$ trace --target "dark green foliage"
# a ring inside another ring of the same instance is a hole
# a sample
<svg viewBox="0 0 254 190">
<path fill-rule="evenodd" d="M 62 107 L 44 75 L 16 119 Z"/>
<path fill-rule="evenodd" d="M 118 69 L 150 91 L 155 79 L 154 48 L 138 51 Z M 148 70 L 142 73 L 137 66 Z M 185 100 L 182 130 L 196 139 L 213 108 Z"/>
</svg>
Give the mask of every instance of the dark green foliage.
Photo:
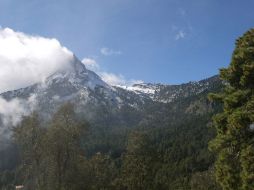
<svg viewBox="0 0 254 190">
<path fill-rule="evenodd" d="M 17 147 L 14 143 L 10 143 L 12 144 L 8 144 L 8 146 L 4 148 L 1 148 L 0 153 L 0 171 L 9 170 L 14 170 L 17 166 L 19 162 L 18 148 Z"/>
<path fill-rule="evenodd" d="M 86 184 L 84 185 L 89 189 L 94 190 L 101 189 L 106 190 L 115 189 L 115 179 L 117 178 L 118 174 L 116 166 L 114 162 L 110 157 L 109 155 L 104 155 L 100 153 L 96 153 L 91 159 L 87 161 L 87 171 L 86 171 L 89 175 L 89 177 L 90 181 Z"/>
<path fill-rule="evenodd" d="M 156 159 L 157 154 L 152 143 L 146 133 L 136 132 L 132 132 L 134 133 L 131 133 L 128 141 L 127 150 L 126 154 L 124 154 L 123 159 L 123 165 L 121 169 L 122 171 L 121 170 L 122 185 L 126 187 L 127 189 L 132 190 L 138 189 L 141 190 L 152 189 L 153 185 L 153 178 L 154 176 L 153 169 Z"/>
<path fill-rule="evenodd" d="M 245 190 L 250 190 L 254 188 L 254 166 L 253 162 L 254 158 L 254 149 L 253 144 L 249 145 L 249 146 L 242 150 L 241 155 L 241 159 L 242 171 L 241 176 L 242 174 L 243 187 L 241 187 Z"/>
<path fill-rule="evenodd" d="M 1 172 L 0 175 L 0 188 L 4 190 L 10 190 L 14 189 L 15 179 L 15 172 L 11 171 L 3 171 L 5 172 Z"/>
<path fill-rule="evenodd" d="M 67 104 L 62 106 L 54 116 L 45 136 L 44 141 L 46 146 L 45 153 L 45 161 L 47 164 L 46 177 L 48 184 L 48 189 L 54 189 L 58 190 L 67 189 L 75 189 L 77 188 L 75 183 L 73 183 L 78 173 L 79 165 L 82 160 L 83 154 L 82 155 L 81 140 L 82 133 L 85 129 L 85 126 L 80 123 L 76 120 L 73 106 L 71 104 Z"/>
<path fill-rule="evenodd" d="M 86 132 L 86 125 L 79 121 L 76 116 L 71 105 L 65 105 L 53 116 L 52 120 L 46 128 L 42 126 L 36 113 L 29 117 L 25 117 L 20 126 L 15 129 L 15 138 L 17 143 L 22 151 L 22 164 L 18 172 L 19 184 L 24 184 L 27 188 L 38 189 L 55 189 L 59 190 L 68 189 L 72 189 L 77 190 L 82 189 L 93 190 L 102 189 L 107 190 L 115 189 L 132 190 L 141 189 L 151 190 L 158 189 L 162 190 L 173 189 L 201 189 L 204 185 L 199 181 L 203 179 L 209 180 L 209 175 L 205 172 L 213 165 L 214 157 L 207 149 L 208 141 L 214 137 L 214 131 L 208 124 L 213 113 L 214 106 L 209 103 L 201 94 L 199 97 L 186 99 L 179 102 L 172 103 L 164 107 L 160 112 L 150 115 L 154 109 L 158 109 L 156 105 L 149 105 L 146 116 L 140 124 L 140 125 L 134 128 L 127 128 L 122 126 L 117 128 L 101 127 L 90 128 L 89 132 Z M 183 111 L 188 109 L 193 102 L 199 102 L 199 105 L 195 111 Z M 167 109 L 181 105 L 183 112 L 179 113 L 176 109 Z M 215 187 L 216 184 L 211 177 L 211 187 Z M 198 110 L 207 110 L 205 113 Z"/>
<path fill-rule="evenodd" d="M 253 105 L 254 89 L 254 29 L 251 29 L 236 41 L 236 47 L 233 53 L 231 62 L 228 68 L 224 69 L 221 69 L 220 75 L 225 84 L 224 91 L 218 94 L 214 94 L 209 97 L 212 99 L 222 103 L 224 109 L 222 113 L 218 114 L 214 117 L 214 124 L 217 130 L 217 137 L 212 141 L 210 146 L 213 151 L 217 153 L 217 159 L 215 167 L 217 180 L 225 190 L 237 190 L 241 189 L 248 190 L 254 189 L 253 182 L 254 168 L 253 157 L 254 152 L 253 143 L 254 134 L 250 126 L 254 121 L 254 109 Z"/>
<path fill-rule="evenodd" d="M 23 180 L 28 182 L 29 184 L 29 185 L 36 186 L 40 184 L 41 182 L 40 174 L 42 171 L 42 162 L 43 156 L 46 156 L 42 153 L 44 152 L 43 148 L 43 136 L 44 130 L 41 126 L 40 128 L 40 123 L 38 115 L 34 112 L 31 116 L 27 117 L 24 118 L 19 126 L 14 129 L 14 137 L 15 141 L 19 147 L 20 153 L 22 158 L 22 162 L 17 172 L 21 174 Z M 31 181 L 34 185 L 30 184 Z"/>
<path fill-rule="evenodd" d="M 75 113 L 71 104 L 66 104 L 60 108 L 58 112 L 53 116 L 52 120 L 47 128 L 40 125 L 39 117 L 35 113 L 28 117 L 25 117 L 19 126 L 14 129 L 14 138 L 18 146 L 19 146 L 22 160 L 21 164 L 17 172 L 20 173 L 20 179 L 27 189 L 54 189 L 58 190 L 69 189 L 79 189 L 78 185 L 81 184 L 75 179 L 80 179 L 79 164 L 81 164 L 84 157 L 82 153 L 81 142 L 81 136 L 85 126 L 75 120 Z"/>
<path fill-rule="evenodd" d="M 221 189 L 217 183 L 216 184 L 214 173 L 214 168 L 209 168 L 209 170 L 201 172 L 194 173 L 191 178 L 190 185 L 190 189 L 193 190 L 219 190 Z"/>
<path fill-rule="evenodd" d="M 210 119 L 213 113 L 212 111 L 204 112 L 199 115 L 199 111 L 190 113 L 184 111 L 180 113 L 171 109 L 167 110 L 167 109 L 160 113 L 158 112 L 146 118 L 145 118 L 138 128 L 130 132 L 126 149 L 126 151 L 123 155 L 120 180 L 121 187 L 127 189 L 158 189 L 162 190 L 167 189 L 190 189 L 190 183 L 193 175 L 199 172 L 205 175 L 205 171 L 214 164 L 214 156 L 208 150 L 208 142 L 215 136 L 215 131 L 209 125 Z M 187 109 L 192 102 L 196 101 L 194 97 L 181 102 L 183 106 L 178 109 Z M 204 99 L 198 96 L 197 100 L 200 100 L 202 107 L 208 107 L 212 106 Z M 171 108 L 179 104 L 179 102 L 169 104 Z M 151 111 L 158 108 L 150 106 Z M 216 184 L 212 178 L 211 180 L 211 184 Z M 171 116 L 169 119 L 167 114 Z"/>
</svg>

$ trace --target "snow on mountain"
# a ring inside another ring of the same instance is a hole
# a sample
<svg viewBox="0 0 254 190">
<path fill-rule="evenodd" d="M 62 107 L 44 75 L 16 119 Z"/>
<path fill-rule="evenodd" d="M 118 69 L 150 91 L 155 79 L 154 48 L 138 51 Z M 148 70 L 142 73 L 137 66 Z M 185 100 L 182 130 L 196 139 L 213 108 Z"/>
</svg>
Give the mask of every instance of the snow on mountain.
<svg viewBox="0 0 254 190">
<path fill-rule="evenodd" d="M 91 118 L 95 117 L 97 111 L 104 107 L 111 110 L 119 110 L 123 106 L 129 106 L 138 110 L 140 104 L 144 104 L 144 98 L 139 96 L 133 92 L 127 93 L 109 85 L 105 82 L 95 73 L 89 70 L 74 56 L 74 60 L 69 63 L 69 67 L 58 71 L 45 79 L 44 81 L 25 88 L 7 92 L 1 94 L 0 97 L 10 102 L 15 99 L 18 99 L 24 102 L 30 103 L 28 101 L 31 96 L 36 97 L 37 107 L 33 109 L 39 111 L 44 115 L 43 117 L 47 118 L 61 105 L 66 102 L 72 102 L 75 106 L 78 112 L 83 112 Z"/>
<path fill-rule="evenodd" d="M 7 100 L 11 100 L 15 98 L 23 99 L 27 99 L 32 96 L 36 97 L 38 102 L 44 107 L 50 102 L 49 108 L 50 107 L 55 104 L 60 104 L 67 101 L 75 102 L 79 107 L 82 105 L 91 104 L 95 105 L 97 104 L 110 105 L 116 108 L 126 105 L 138 108 L 138 105 L 142 105 L 147 101 L 152 101 L 166 103 L 172 102 L 177 99 L 194 95 L 201 93 L 209 88 L 213 82 L 219 80 L 218 77 L 215 77 L 197 82 L 191 82 L 180 85 L 169 85 L 145 83 L 135 84 L 132 86 L 112 86 L 103 81 L 97 74 L 89 70 L 74 56 L 73 60 L 69 63 L 69 67 L 58 71 L 44 80 L 44 81 L 25 88 L 20 89 L 3 93 L 0 96 Z"/>
<path fill-rule="evenodd" d="M 157 89 L 158 91 L 158 87 L 157 85 L 142 83 L 138 84 L 135 84 L 131 86 L 123 86 L 119 85 L 117 86 L 128 91 L 131 91 L 137 94 L 142 95 L 146 95 L 151 98 L 152 98 L 152 100 L 155 93 Z"/>
<path fill-rule="evenodd" d="M 87 87 L 93 90 L 97 86 L 101 86 L 106 88 L 110 88 L 110 86 L 102 80 L 101 79 L 97 74 L 92 71 L 86 69 L 86 68 L 75 56 L 74 59 L 72 63 L 69 64 L 73 65 L 67 70 L 60 71 L 55 73 L 46 79 L 45 84 L 46 85 L 51 85 L 54 83 L 63 83 L 61 82 L 69 83 L 74 87 L 78 88 Z"/>
<path fill-rule="evenodd" d="M 133 109 L 137 110 L 144 109 L 144 105 L 148 102 L 153 103 L 168 103 L 178 99 L 183 98 L 201 93 L 211 88 L 213 84 L 219 81 L 218 77 L 212 77 L 212 78 L 197 82 L 191 82 L 180 85 L 169 85 L 145 83 L 136 84 L 132 86 L 112 86 L 103 81 L 97 74 L 89 70 L 74 56 L 68 67 L 58 71 L 48 77 L 42 82 L 18 90 L 10 91 L 0 94 L 0 98 L 3 98 L 7 103 L 18 100 L 19 105 L 24 105 L 24 108 L 21 113 L 15 113 L 20 116 L 29 113 L 26 108 L 29 108 L 29 112 L 35 110 L 41 113 L 42 117 L 49 118 L 59 106 L 66 102 L 72 102 L 79 113 L 84 113 L 88 119 L 98 119 L 98 113 L 112 113 L 119 116 L 120 111 L 124 112 L 129 109 Z M 7 114 L 0 112 L 0 128 L 1 126 L 1 115 L 4 116 Z M 33 96 L 33 105 L 30 106 L 31 101 L 29 101 Z M 8 115 L 10 119 L 16 117 Z"/>
<path fill-rule="evenodd" d="M 89 70 L 75 57 L 68 68 L 60 70 L 48 77 L 42 82 L 18 90 L 10 91 L 0 94 L 0 100 L 4 101 L 7 108 L 11 105 L 13 110 L 5 109 L 0 109 L 0 138 L 5 139 L 10 137 L 10 128 L 14 123 L 18 123 L 21 119 L 23 115 L 28 115 L 33 111 L 37 111 L 42 119 L 47 121 L 58 108 L 58 107 L 67 102 L 73 103 L 77 112 L 80 115 L 90 122 L 99 123 L 103 123 L 108 122 L 109 125 L 117 123 L 123 123 L 128 126 L 128 114 L 138 115 L 138 113 L 142 113 L 147 109 L 147 105 L 157 105 L 162 106 L 161 103 L 169 103 L 179 99 L 199 94 L 216 86 L 220 81 L 217 76 L 197 82 L 191 82 L 180 85 L 167 85 L 146 83 L 136 84 L 132 86 L 112 86 L 103 81 L 97 74 Z"/>
<path fill-rule="evenodd" d="M 183 84 L 177 85 L 171 85 L 155 84 L 147 83 L 135 84 L 132 86 L 117 86 L 129 91 L 131 91 L 143 97 L 148 97 L 154 101 L 157 102 L 168 103 L 173 101 L 179 98 L 183 98 L 199 94 L 209 89 L 213 84 L 214 83 L 220 83 L 220 78 L 219 80 L 218 76 L 215 76 L 210 78 L 196 82 L 191 82 Z"/>
</svg>

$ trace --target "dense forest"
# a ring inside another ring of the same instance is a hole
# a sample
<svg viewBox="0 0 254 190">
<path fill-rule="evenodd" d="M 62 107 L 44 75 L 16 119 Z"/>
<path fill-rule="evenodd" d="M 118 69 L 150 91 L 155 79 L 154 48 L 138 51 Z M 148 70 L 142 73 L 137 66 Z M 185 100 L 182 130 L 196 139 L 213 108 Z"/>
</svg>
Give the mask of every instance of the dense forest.
<svg viewBox="0 0 254 190">
<path fill-rule="evenodd" d="M 134 129 L 125 130 L 121 132 L 121 137 L 117 137 L 113 134 L 108 134 L 106 138 L 102 136 L 106 134 L 97 132 L 101 142 L 92 141 L 93 135 L 89 133 L 89 124 L 78 120 L 75 116 L 74 110 L 72 104 L 66 104 L 55 114 L 50 122 L 45 126 L 41 126 L 40 119 L 36 113 L 23 119 L 22 123 L 14 129 L 14 137 L 15 145 L 9 151 L 13 153 L 14 148 L 17 151 L 16 160 L 7 160 L 1 165 L 9 169 L 1 173 L 1 184 L 2 188 L 10 188 L 15 184 L 23 184 L 29 189 L 197 189 L 205 187 L 209 184 L 211 190 L 217 186 L 213 179 L 213 166 L 214 158 L 207 148 L 208 142 L 214 135 L 214 130 L 205 124 L 210 120 L 211 115 L 197 116 L 193 116 L 173 125 L 169 127 L 161 127 L 156 128 L 138 127 Z"/>
<path fill-rule="evenodd" d="M 16 185 L 23 185 L 24 189 L 47 190 L 126 190 L 227 190 L 239 189 L 248 190 L 254 189 L 253 168 L 254 153 L 253 148 L 253 107 L 254 39 L 254 30 L 250 30 L 237 41 L 230 66 L 226 69 L 221 70 L 220 76 L 224 82 L 215 84 L 212 88 L 200 94 L 181 99 L 165 104 L 160 103 L 146 105 L 145 112 L 140 113 L 130 109 L 123 109 L 124 116 L 129 120 L 129 125 L 117 123 L 111 126 L 86 121 L 83 116 L 75 113 L 75 106 L 71 103 L 63 104 L 49 121 L 44 121 L 37 112 L 23 118 L 22 122 L 13 128 L 12 143 L 0 151 L 0 188 L 4 190 L 14 189 Z M 104 120 L 111 115 L 102 112 L 97 115 L 104 115 Z"/>
</svg>

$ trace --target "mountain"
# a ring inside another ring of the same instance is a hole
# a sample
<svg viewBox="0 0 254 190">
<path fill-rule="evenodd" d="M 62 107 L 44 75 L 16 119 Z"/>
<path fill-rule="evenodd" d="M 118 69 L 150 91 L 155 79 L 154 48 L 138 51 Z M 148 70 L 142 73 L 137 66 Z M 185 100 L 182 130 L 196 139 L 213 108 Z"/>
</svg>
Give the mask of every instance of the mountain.
<svg viewBox="0 0 254 190">
<path fill-rule="evenodd" d="M 0 96 L 8 101 L 18 99 L 31 104 L 31 98 L 33 101 L 33 109 L 39 113 L 44 120 L 48 120 L 55 111 L 65 102 L 70 102 L 74 104 L 77 112 L 81 117 L 96 125 L 119 126 L 124 126 L 129 127 L 138 125 L 144 121 L 149 116 L 163 112 L 168 109 L 177 111 L 179 112 L 182 105 L 176 106 L 178 101 L 182 101 L 192 97 L 196 97 L 201 94 L 206 94 L 211 91 L 220 86 L 221 82 L 217 76 L 212 77 L 198 82 L 191 82 L 179 85 L 169 85 L 145 83 L 139 84 L 135 84 L 130 87 L 116 86 L 112 86 L 103 81 L 96 73 L 87 69 L 81 61 L 74 56 L 68 67 L 57 72 L 48 77 L 44 81 L 25 88 L 20 89 L 3 93 Z M 189 105 L 182 112 L 193 111 L 193 107 L 197 107 L 200 103 L 196 103 L 192 102 L 193 106 Z"/>
<path fill-rule="evenodd" d="M 115 88 L 106 83 L 95 73 L 93 71 L 87 70 L 85 66 L 75 57 L 71 63 L 69 68 L 65 69 L 57 72 L 45 79 L 42 83 L 38 83 L 28 87 L 4 93 L 0 95 L 7 100 L 18 98 L 27 99 L 33 95 L 36 96 L 37 100 L 41 106 L 48 104 L 60 104 L 64 102 L 70 101 L 81 105 L 92 104 L 105 104 L 113 106 L 120 106 L 123 102 L 121 95 Z M 124 97 L 128 99 L 128 97 Z"/>
<path fill-rule="evenodd" d="M 172 85 L 156 84 L 148 83 L 134 84 L 134 85 L 130 87 L 124 86 L 119 86 L 126 90 L 134 92 L 139 95 L 144 97 L 148 97 L 154 101 L 166 103 L 172 102 L 178 99 L 200 94 L 201 93 L 212 88 L 212 87 L 220 84 L 221 82 L 218 76 L 217 75 L 210 78 L 195 82 L 191 82 L 179 85 Z"/>
</svg>

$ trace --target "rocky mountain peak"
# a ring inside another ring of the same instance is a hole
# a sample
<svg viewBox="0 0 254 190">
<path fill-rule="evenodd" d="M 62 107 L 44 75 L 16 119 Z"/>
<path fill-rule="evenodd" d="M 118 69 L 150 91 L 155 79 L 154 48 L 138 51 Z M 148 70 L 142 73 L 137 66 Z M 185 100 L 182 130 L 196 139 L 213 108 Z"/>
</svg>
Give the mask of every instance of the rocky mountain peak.
<svg viewBox="0 0 254 190">
<path fill-rule="evenodd" d="M 63 83 L 68 86 L 70 85 L 73 87 L 78 88 L 82 88 L 86 87 L 92 89 L 92 90 L 97 86 L 99 86 L 109 88 L 109 85 L 104 82 L 97 74 L 92 71 L 86 69 L 85 65 L 74 55 L 73 59 L 67 67 L 63 69 L 58 71 L 52 75 L 48 77 L 45 81 L 45 85 L 49 86 Z"/>
</svg>

